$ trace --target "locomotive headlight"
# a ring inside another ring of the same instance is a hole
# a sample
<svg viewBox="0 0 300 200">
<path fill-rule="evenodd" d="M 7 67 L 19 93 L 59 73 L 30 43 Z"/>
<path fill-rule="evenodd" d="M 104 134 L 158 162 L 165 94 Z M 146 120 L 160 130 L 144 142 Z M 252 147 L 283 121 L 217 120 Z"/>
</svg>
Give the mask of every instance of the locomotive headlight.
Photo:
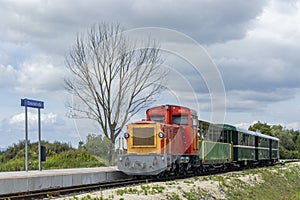
<svg viewBox="0 0 300 200">
<path fill-rule="evenodd" d="M 125 139 L 129 138 L 129 133 L 125 132 L 127 133 L 124 133 L 124 138 L 127 138 Z"/>
<path fill-rule="evenodd" d="M 163 138 L 164 137 L 164 133 L 162 132 L 161 132 L 158 134 L 159 138 Z"/>
</svg>

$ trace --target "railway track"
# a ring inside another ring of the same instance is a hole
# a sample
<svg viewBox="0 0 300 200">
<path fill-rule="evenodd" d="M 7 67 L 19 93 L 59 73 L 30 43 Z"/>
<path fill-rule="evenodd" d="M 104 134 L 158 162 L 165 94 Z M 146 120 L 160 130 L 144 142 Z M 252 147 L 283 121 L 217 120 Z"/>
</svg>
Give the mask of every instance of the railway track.
<svg viewBox="0 0 300 200">
<path fill-rule="evenodd" d="M 136 178 L 120 180 L 113 181 L 94 184 L 84 185 L 74 186 L 70 187 L 52 188 L 40 190 L 25 192 L 0 195 L 0 200 L 6 200 L 11 199 L 9 200 L 36 199 L 42 199 L 47 198 L 58 197 L 64 195 L 70 195 L 82 192 L 100 191 L 98 190 L 103 189 L 118 187 L 121 187 L 149 182 L 163 182 L 165 181 L 178 179 L 187 178 L 194 176 L 196 176 L 192 174 L 190 174 L 183 176 L 183 175 L 176 177 L 168 177 L 152 178 L 148 179 L 144 178 L 138 179 Z"/>
<path fill-rule="evenodd" d="M 27 192 L 7 194 L 3 195 L 0 195 L 0 200 L 9 199 L 40 199 L 52 197 L 57 197 L 63 195 L 70 195 L 76 193 L 94 191 L 100 190 L 100 188 L 104 189 L 108 188 L 128 186 L 129 185 L 139 184 L 147 182 L 159 182 L 172 180 L 192 177 L 196 174 L 188 174 L 184 175 L 167 177 L 163 177 L 148 179 L 143 178 L 139 179 L 135 178 L 118 180 L 114 181 L 100 183 L 94 184 L 74 186 L 70 187 L 52 188 L 41 190 Z M 216 174 L 220 174 L 235 171 L 240 171 L 248 168 L 240 168 L 238 169 L 234 169 L 218 171 L 210 171 L 200 174 L 200 176 L 204 176 Z M 288 160 L 284 162 L 286 163 L 299 162 L 299 160 Z M 274 165 L 280 165 L 283 163 L 279 162 Z"/>
<path fill-rule="evenodd" d="M 122 180 L 119 180 L 113 181 L 94 184 L 84 185 L 74 186 L 70 187 L 52 188 L 46 189 L 27 192 L 18 193 L 14 193 L 10 194 L 0 195 L 0 199 L 2 200 L 7 199 L 15 200 L 26 199 L 40 199 L 59 196 L 64 195 L 75 193 L 83 192 L 96 191 L 100 189 L 101 188 L 105 189 L 106 188 L 118 187 L 122 186 L 129 185 L 137 184 L 145 182 L 145 180 L 139 179 L 126 179 Z"/>
<path fill-rule="evenodd" d="M 34 199 L 41 199 L 54 197 L 58 197 L 64 195 L 70 195 L 82 192 L 99 191 L 101 187 L 101 189 L 104 189 L 118 187 L 122 187 L 130 185 L 146 183 L 147 182 L 162 182 L 171 180 L 187 178 L 195 176 L 194 174 L 188 174 L 184 175 L 168 177 L 138 178 L 124 179 L 94 184 L 83 185 L 66 187 L 52 188 L 45 189 L 41 190 L 32 191 L 17 193 L 15 193 L 0 195 L 0 200 L 6 200 L 11 199 L 9 200 Z M 202 175 L 208 175 L 206 173 Z"/>
</svg>

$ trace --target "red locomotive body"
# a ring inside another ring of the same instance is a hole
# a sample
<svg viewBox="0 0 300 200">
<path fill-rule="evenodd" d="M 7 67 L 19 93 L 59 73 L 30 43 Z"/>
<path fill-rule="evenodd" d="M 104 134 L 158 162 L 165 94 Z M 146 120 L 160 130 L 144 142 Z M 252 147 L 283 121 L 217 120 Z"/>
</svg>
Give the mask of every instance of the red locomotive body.
<svg viewBox="0 0 300 200">
<path fill-rule="evenodd" d="M 166 124 L 179 125 L 179 132 L 170 131 L 166 132 L 165 140 L 162 141 L 162 147 L 170 147 L 169 142 L 172 141 L 171 150 L 169 149 L 166 150 L 166 153 L 179 154 L 198 154 L 198 135 L 197 137 L 198 129 L 198 119 L 197 114 L 194 110 L 184 107 L 180 106 L 168 105 L 164 105 L 148 109 L 146 112 L 147 121 L 154 121 Z"/>
<path fill-rule="evenodd" d="M 200 160 L 198 154 L 198 119 L 195 111 L 185 107 L 170 105 L 162 105 L 164 106 L 155 107 L 147 110 L 146 113 L 147 120 L 132 123 L 127 125 L 127 131 L 124 136 L 127 141 L 127 154 L 119 156 L 118 168 L 122 170 L 125 173 L 131 175 L 146 175 L 169 174 L 177 174 L 189 172 L 193 172 L 200 164 Z"/>
</svg>

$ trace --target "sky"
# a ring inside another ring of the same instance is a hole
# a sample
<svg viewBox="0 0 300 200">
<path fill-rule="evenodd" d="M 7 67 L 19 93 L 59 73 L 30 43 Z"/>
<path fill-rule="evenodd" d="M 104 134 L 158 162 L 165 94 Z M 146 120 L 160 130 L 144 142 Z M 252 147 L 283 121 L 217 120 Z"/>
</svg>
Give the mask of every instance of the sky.
<svg viewBox="0 0 300 200">
<path fill-rule="evenodd" d="M 165 50 L 163 54 L 166 58 L 166 67 L 171 70 L 166 92 L 157 97 L 156 105 L 179 103 L 197 110 L 200 119 L 215 121 L 211 114 L 219 111 L 218 101 L 226 104 L 222 109 L 223 122 L 245 128 L 258 121 L 274 124 L 280 124 L 289 129 L 300 130 L 300 65 L 300 2 L 296 0 L 256 0 L 250 1 L 238 0 L 192 0 L 188 1 L 154 0 L 150 1 L 130 0 L 119 1 L 115 0 L 22 0 L 0 0 L 0 148 L 12 145 L 25 138 L 24 109 L 20 104 L 21 98 L 26 98 L 44 101 L 46 106 L 42 111 L 42 139 L 50 141 L 60 141 L 70 143 L 76 147 L 80 140 L 84 140 L 88 133 L 102 133 L 95 122 L 68 118 L 66 104 L 74 98 L 65 90 L 64 79 L 68 74 L 64 59 L 74 44 L 77 35 L 85 34 L 91 26 L 101 23 L 118 23 L 127 31 L 147 35 L 150 31 L 154 39 L 158 38 Z M 29 140 L 37 142 L 37 109 L 29 109 Z M 143 118 L 144 111 L 131 119 L 135 120 Z M 208 73 L 201 65 L 212 66 Z M 221 97 L 215 91 L 224 91 Z M 221 90 L 214 90 L 217 86 Z"/>
</svg>

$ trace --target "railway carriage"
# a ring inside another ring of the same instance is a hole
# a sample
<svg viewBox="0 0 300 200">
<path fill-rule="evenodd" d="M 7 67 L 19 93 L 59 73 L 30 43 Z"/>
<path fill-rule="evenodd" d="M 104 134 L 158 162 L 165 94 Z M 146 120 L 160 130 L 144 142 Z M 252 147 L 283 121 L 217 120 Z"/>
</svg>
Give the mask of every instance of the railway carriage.
<svg viewBox="0 0 300 200">
<path fill-rule="evenodd" d="M 235 155 L 234 161 L 240 162 L 242 166 L 243 165 L 266 165 L 274 163 L 275 161 L 279 159 L 279 150 L 278 145 L 280 140 L 277 138 L 262 134 L 259 132 L 254 132 L 238 128 L 237 127 L 233 139 L 234 156 Z M 272 156 L 272 152 L 275 154 Z M 273 143 L 273 148 L 271 147 Z"/>
<path fill-rule="evenodd" d="M 203 168 L 204 170 L 208 168 L 226 167 L 232 161 L 233 157 L 232 147 L 231 143 L 232 137 L 232 130 L 227 127 L 220 124 L 213 124 L 203 121 L 199 121 L 200 126 L 200 132 L 199 134 L 201 139 L 199 142 L 199 154 Z"/>
<path fill-rule="evenodd" d="M 226 124 L 214 124 L 199 120 L 195 111 L 186 107 L 173 105 L 165 105 L 151 108 L 146 111 L 146 120 L 132 123 L 127 125 L 127 131 L 124 135 L 127 141 L 127 154 L 119 155 L 118 160 L 118 168 L 125 173 L 129 175 L 140 175 L 144 176 L 153 175 L 166 175 L 164 176 L 192 173 L 200 173 L 204 171 L 248 166 L 261 165 L 268 165 L 273 163 L 279 159 L 279 142 L 278 138 L 238 128 L 234 126 Z"/>
<path fill-rule="evenodd" d="M 247 165 L 249 161 L 253 161 L 256 160 L 255 151 L 256 146 L 255 143 L 255 133 L 247 130 L 244 130 L 237 128 L 234 127 L 233 136 L 234 161 L 239 162 L 243 164 Z"/>
</svg>

